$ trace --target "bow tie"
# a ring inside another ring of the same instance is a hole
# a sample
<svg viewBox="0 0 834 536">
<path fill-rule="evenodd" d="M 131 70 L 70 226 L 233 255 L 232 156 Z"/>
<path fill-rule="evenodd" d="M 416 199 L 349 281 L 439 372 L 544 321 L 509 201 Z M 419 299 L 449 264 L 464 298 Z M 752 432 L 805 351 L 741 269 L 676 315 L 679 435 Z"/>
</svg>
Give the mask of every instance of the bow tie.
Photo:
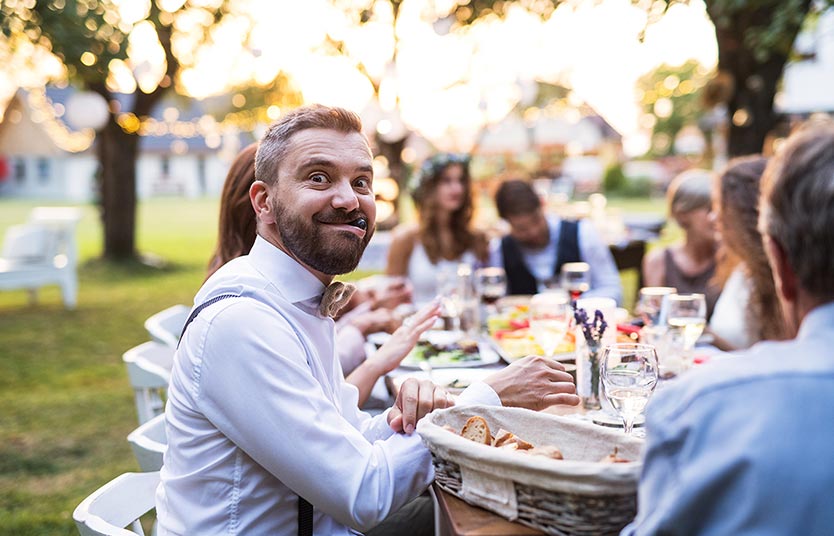
<svg viewBox="0 0 834 536">
<path fill-rule="evenodd" d="M 319 307 L 319 313 L 323 316 L 334 318 L 344 306 L 349 301 L 356 289 L 355 285 L 338 282 L 332 283 L 326 288 L 321 300 Z"/>
</svg>

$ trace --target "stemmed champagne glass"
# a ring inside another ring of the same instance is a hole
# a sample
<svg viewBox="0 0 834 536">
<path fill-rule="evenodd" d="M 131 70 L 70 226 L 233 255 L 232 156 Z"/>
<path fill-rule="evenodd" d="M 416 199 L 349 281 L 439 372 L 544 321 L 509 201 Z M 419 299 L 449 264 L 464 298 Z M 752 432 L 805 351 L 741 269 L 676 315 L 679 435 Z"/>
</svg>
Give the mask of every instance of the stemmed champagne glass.
<svg viewBox="0 0 834 536">
<path fill-rule="evenodd" d="M 535 294 L 530 301 L 529 310 L 529 328 L 536 342 L 543 350 L 545 357 L 552 358 L 555 354 L 556 349 L 564 339 L 570 324 L 571 309 L 565 294 L 555 291 Z"/>
<path fill-rule="evenodd" d="M 658 380 L 658 361 L 654 346 L 643 344 L 621 343 L 608 346 L 603 350 L 600 374 L 606 397 L 622 419 L 625 433 L 631 434 L 635 419 L 643 412 L 654 390 Z"/>
<path fill-rule="evenodd" d="M 584 262 L 573 262 L 571 263 L 565 263 L 562 267 L 561 271 L 562 287 L 570 293 L 570 297 L 572 301 L 578 300 L 582 293 L 587 292 L 590 288 L 591 281 L 589 264 Z"/>
<path fill-rule="evenodd" d="M 697 340 L 703 332 L 706 322 L 706 303 L 704 294 L 694 293 L 696 294 L 670 294 L 666 299 L 665 304 L 666 308 L 665 315 L 670 337 L 680 349 L 683 368 L 688 366 L 692 350 Z"/>
</svg>

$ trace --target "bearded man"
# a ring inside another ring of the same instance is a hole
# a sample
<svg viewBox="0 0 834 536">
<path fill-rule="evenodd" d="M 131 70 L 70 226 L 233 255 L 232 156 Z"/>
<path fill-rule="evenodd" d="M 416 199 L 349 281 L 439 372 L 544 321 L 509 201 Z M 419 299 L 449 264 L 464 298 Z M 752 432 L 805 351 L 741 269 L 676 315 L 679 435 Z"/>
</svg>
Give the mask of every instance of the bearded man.
<svg viewBox="0 0 834 536">
<path fill-rule="evenodd" d="M 430 453 L 413 432 L 417 421 L 430 411 L 452 404 L 445 392 L 428 381 L 410 379 L 403 383 L 393 408 L 373 418 L 357 409 L 357 389 L 344 381 L 334 346 L 331 295 L 339 295 L 339 283 L 331 283 L 335 275 L 353 271 L 373 233 L 375 222 L 372 155 L 357 115 L 343 109 L 312 105 L 295 110 L 271 126 L 259 146 L 250 200 L 257 217 L 258 237 L 250 253 L 223 265 L 200 289 L 174 361 L 166 414 L 167 448 L 156 500 L 160 534 L 355 534 L 379 525 L 424 491 L 434 477 Z M 457 403 L 505 404 L 539 409 L 555 403 L 578 404 L 570 377 L 557 362 L 530 356 L 467 388 Z M 435 303 L 417 313 L 410 324 L 419 332 L 431 326 L 439 311 Z M 422 527 L 406 518 L 401 526 L 388 527 L 386 533 L 409 534 Z"/>
</svg>

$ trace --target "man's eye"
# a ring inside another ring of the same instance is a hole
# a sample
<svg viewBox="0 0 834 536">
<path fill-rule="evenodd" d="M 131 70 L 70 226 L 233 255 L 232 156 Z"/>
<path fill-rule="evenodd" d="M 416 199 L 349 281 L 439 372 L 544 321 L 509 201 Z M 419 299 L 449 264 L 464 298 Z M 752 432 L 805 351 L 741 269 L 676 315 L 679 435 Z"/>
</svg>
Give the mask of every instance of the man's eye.
<svg viewBox="0 0 834 536">
<path fill-rule="evenodd" d="M 370 182 L 369 180 L 364 178 L 360 178 L 355 181 L 355 187 L 365 189 L 370 188 Z"/>
<path fill-rule="evenodd" d="M 310 180 L 317 183 L 323 183 L 327 182 L 327 177 L 325 174 L 321 173 L 315 173 L 310 176 Z"/>
</svg>

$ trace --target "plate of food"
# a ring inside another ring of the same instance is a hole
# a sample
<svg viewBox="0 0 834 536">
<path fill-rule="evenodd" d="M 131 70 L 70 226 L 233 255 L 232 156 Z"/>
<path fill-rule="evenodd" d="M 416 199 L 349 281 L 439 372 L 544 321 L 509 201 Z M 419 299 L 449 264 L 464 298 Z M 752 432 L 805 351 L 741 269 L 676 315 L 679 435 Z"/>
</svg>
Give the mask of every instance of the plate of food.
<svg viewBox="0 0 834 536">
<path fill-rule="evenodd" d="M 496 363 L 501 359 L 498 353 L 488 342 L 466 337 L 454 332 L 437 330 L 430 330 L 423 334 L 413 350 L 404 358 L 400 365 L 404 368 L 420 369 L 424 367 L 427 361 L 432 368 L 456 368 L 477 367 Z"/>
<path fill-rule="evenodd" d="M 487 320 L 487 324 L 490 340 L 503 359 L 508 363 L 529 355 L 543 355 L 542 350 L 536 342 L 529 328 L 528 311 L 528 304 L 518 303 L 506 308 L 499 314 L 490 316 Z M 574 359 L 575 347 L 575 334 L 569 331 L 556 349 L 554 357 L 558 360 Z"/>
</svg>

